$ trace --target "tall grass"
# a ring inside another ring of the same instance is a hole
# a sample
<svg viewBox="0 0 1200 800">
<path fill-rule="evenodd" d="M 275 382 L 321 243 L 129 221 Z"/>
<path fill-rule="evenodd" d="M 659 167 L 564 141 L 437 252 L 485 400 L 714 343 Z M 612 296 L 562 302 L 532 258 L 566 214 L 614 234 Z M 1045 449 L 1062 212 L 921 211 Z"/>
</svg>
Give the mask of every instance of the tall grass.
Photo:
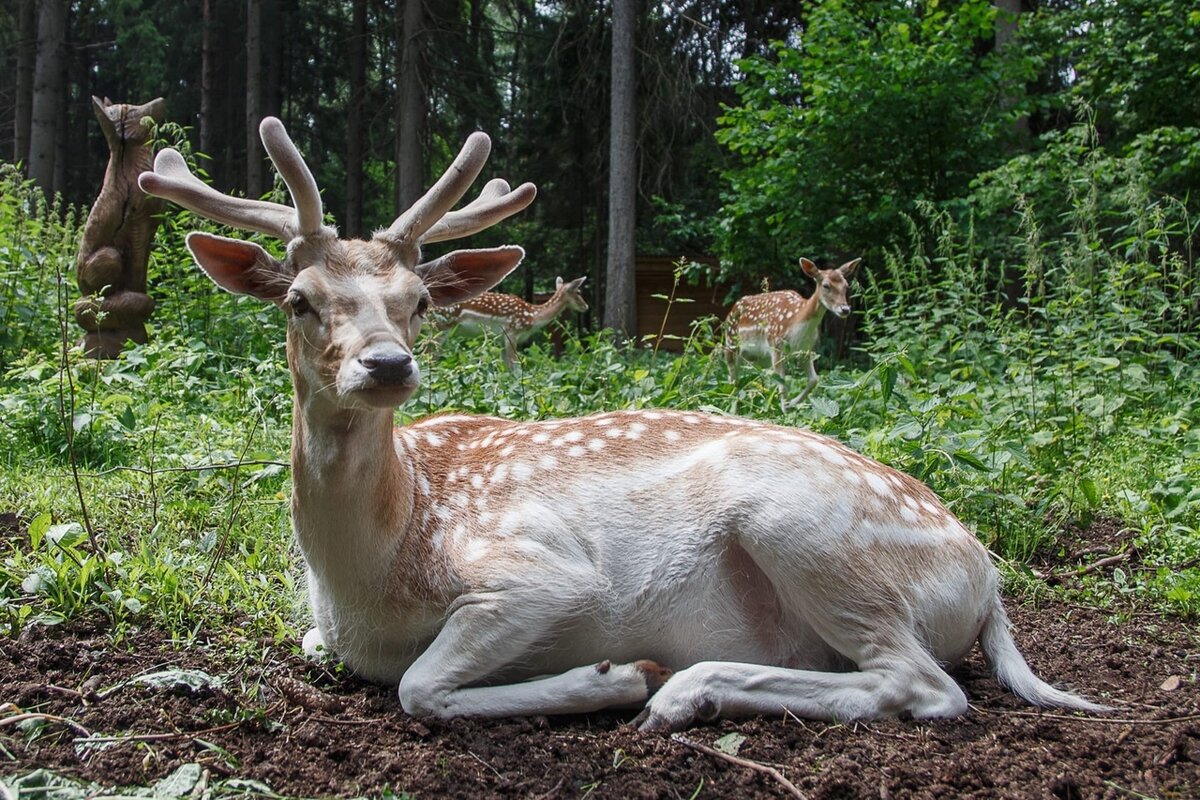
<svg viewBox="0 0 1200 800">
<path fill-rule="evenodd" d="M 930 483 L 1029 588 L 1038 585 L 1021 565 L 1034 554 L 1059 550 L 1064 525 L 1086 526 L 1097 514 L 1119 518 L 1140 553 L 1138 567 L 1087 576 L 1070 584 L 1119 609 L 1135 603 L 1186 615 L 1200 611 L 1200 448 L 1196 265 L 1187 245 L 1195 231 L 1179 204 L 1139 194 L 1133 182 L 1125 212 L 1098 211 L 1086 185 L 1076 187 L 1060 233 L 1047 243 L 1037 209 L 1023 203 L 1002 261 L 977 232 L 978 219 L 925 209 L 911 223 L 911 241 L 862 271 L 860 346 L 840 364 L 823 355 L 821 385 L 806 405 L 779 411 L 779 382 L 769 370 L 744 369 L 734 385 L 714 351 L 717 321 L 702 321 L 679 355 L 614 345 L 608 334 L 570 335 L 558 360 L 538 341 L 522 352 L 520 373 L 503 368 L 499 342 L 423 339 L 417 351 L 425 381 L 417 396 L 397 413 L 400 423 L 443 408 L 526 419 L 565 416 L 617 408 L 656 406 L 730 412 L 818 429 Z M 0 544 L 0 632 L 100 611 L 112 618 L 118 635 L 127 625 L 153 623 L 184 639 L 207 625 L 235 643 L 264 637 L 294 643 L 301 613 L 287 515 L 291 386 L 283 358 L 283 318 L 271 307 L 220 293 L 194 268 L 182 245 L 184 231 L 207 225 L 178 210 L 166 215 L 152 260 L 149 285 L 159 302 L 148 343 L 101 364 L 68 350 L 72 414 L 64 412 L 58 275 L 69 276 L 79 230 L 77 211 L 43 203 L 12 169 L 4 169 L 0 218 L 0 369 Z M 83 535 L 83 508 L 73 489 L 73 459 L 97 543 Z"/>
</svg>

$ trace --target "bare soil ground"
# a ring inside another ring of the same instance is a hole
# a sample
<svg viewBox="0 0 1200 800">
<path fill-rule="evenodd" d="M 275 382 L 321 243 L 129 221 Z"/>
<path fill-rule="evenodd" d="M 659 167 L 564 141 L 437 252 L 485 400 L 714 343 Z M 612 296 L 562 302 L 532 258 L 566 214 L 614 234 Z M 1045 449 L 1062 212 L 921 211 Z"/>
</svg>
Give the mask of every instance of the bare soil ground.
<svg viewBox="0 0 1200 800">
<path fill-rule="evenodd" d="M 1037 798 L 1200 797 L 1200 651 L 1194 626 L 1168 617 L 1137 613 L 1115 623 L 1106 612 L 1051 600 L 1036 608 L 1008 601 L 1020 645 L 1039 674 L 1118 707 L 1109 717 L 1094 718 L 1029 709 L 998 686 L 976 654 L 955 673 L 972 700 L 972 711 L 961 719 L 931 723 L 899 720 L 851 724 L 816 723 L 783 716 L 701 726 L 686 733 L 689 742 L 709 746 L 731 732 L 743 735 L 738 764 L 667 736 L 640 734 L 626 725 L 633 713 L 504 720 L 417 721 L 402 713 L 393 688 L 378 687 L 308 663 L 286 648 L 263 644 L 261 660 L 238 658 L 214 636 L 182 648 L 155 630 L 141 630 L 114 647 L 103 620 L 25 629 L 18 638 L 0 638 L 0 703 L 13 703 L 0 709 L 0 776 L 13 777 L 43 767 L 108 786 L 151 785 L 185 763 L 200 763 L 213 781 L 234 777 L 259 781 L 281 795 L 308 797 L 377 795 L 388 790 L 420 797 L 653 798 L 796 796 L 768 767 L 808 798 Z M 1092 537 L 1076 533 L 1061 553 L 1040 557 L 1035 568 L 1053 575 L 1121 552 L 1119 531 L 1100 524 Z M 127 681 L 168 667 L 200 670 L 223 679 L 222 687 L 160 687 Z M 49 715 L 32 739 L 3 722 L 21 711 Z M 115 738 L 102 746 L 78 747 L 86 734 Z"/>
</svg>

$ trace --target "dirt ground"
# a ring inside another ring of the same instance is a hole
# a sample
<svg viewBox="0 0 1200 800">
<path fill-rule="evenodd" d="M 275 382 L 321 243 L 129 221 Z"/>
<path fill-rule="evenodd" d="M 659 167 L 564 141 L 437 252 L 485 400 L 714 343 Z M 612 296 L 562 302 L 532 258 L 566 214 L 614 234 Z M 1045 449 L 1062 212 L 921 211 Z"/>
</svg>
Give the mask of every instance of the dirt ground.
<svg viewBox="0 0 1200 800">
<path fill-rule="evenodd" d="M 108 786 L 152 785 L 186 763 L 201 764 L 210 782 L 232 778 L 255 780 L 281 795 L 311 797 L 378 795 L 388 790 L 418 797 L 655 798 L 804 796 L 810 798 L 1037 798 L 1200 797 L 1200 649 L 1192 625 L 1155 614 L 1135 613 L 1115 623 L 1106 612 L 1052 600 L 1036 608 L 1009 599 L 1017 640 L 1038 673 L 1119 708 L 1103 718 L 1036 711 L 1000 689 L 976 654 L 956 674 L 971 698 L 972 710 L 962 719 L 929 723 L 899 720 L 842 725 L 777 717 L 705 725 L 687 732 L 687 741 L 637 732 L 626 725 L 634 713 L 504 720 L 416 721 L 402 713 L 393 688 L 371 686 L 342 673 L 314 666 L 283 647 L 263 645 L 263 659 L 247 664 L 214 638 L 181 648 L 155 630 L 142 630 L 113 647 L 103 620 L 25 629 L 17 639 L 0 638 L 0 704 L 0 739 L 0 776 L 15 777 L 41 767 Z M 1092 537 L 1067 544 L 1068 555 L 1043 557 L 1034 567 L 1051 577 L 1120 552 L 1114 526 L 1098 526 Z M 128 681 L 170 668 L 199 670 L 222 679 L 222 686 Z M 21 712 L 48 715 L 36 737 L 3 722 Z M 735 762 L 692 745 L 733 748 L 728 733 L 743 736 Z M 86 735 L 111 738 L 78 745 Z"/>
</svg>

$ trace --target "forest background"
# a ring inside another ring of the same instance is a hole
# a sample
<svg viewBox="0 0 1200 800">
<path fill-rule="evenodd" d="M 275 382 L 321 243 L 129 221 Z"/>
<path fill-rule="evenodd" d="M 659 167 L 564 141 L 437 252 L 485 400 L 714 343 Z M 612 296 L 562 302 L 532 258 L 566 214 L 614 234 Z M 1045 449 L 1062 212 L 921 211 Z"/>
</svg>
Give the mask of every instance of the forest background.
<svg viewBox="0 0 1200 800">
<path fill-rule="evenodd" d="M 596 321 L 628 329 L 627 310 L 605 310 L 606 275 L 631 270 L 631 255 L 716 256 L 735 288 L 803 286 L 797 256 L 837 262 L 864 255 L 869 269 L 940 211 L 971 224 L 992 265 L 1021 263 L 1022 219 L 1057 239 L 1071 171 L 1082 166 L 1102 178 L 1096 201 L 1105 213 L 1119 206 L 1132 168 L 1146 197 L 1172 195 L 1192 207 L 1200 173 L 1199 11 L 1174 0 L 1004 0 L 859 0 L 644 3 L 510 0 L 321 0 L 8 0 L 0 8 L 0 151 L 43 187 L 81 205 L 96 195 L 107 153 L 88 96 L 140 103 L 161 95 L 201 167 L 218 188 L 260 196 L 271 189 L 272 174 L 257 140 L 256 124 L 265 114 L 280 115 L 314 168 L 327 207 L 345 235 L 360 235 L 389 222 L 442 170 L 468 132 L 482 128 L 497 139 L 490 173 L 536 182 L 544 199 L 496 237 L 521 241 L 531 257 L 505 288 L 528 297 L 562 276 L 589 275 Z M 633 15 L 633 49 L 613 48 L 612 10 L 620 5 Z M 631 169 L 632 189 L 608 196 L 613 165 Z M 610 229 L 635 241 L 610 244 Z"/>
</svg>

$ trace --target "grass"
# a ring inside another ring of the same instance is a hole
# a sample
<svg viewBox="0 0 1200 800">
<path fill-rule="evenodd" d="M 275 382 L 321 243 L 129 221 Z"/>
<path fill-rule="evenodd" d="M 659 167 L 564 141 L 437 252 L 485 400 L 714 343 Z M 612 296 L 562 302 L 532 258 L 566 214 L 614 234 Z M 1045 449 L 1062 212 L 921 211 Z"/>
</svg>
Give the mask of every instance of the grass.
<svg viewBox="0 0 1200 800">
<path fill-rule="evenodd" d="M 1014 586 L 1043 589 L 1022 564 L 1035 552 L 1059 550 L 1062 527 L 1110 515 L 1128 527 L 1141 555 L 1140 568 L 1097 572 L 1067 583 L 1079 597 L 1123 611 L 1135 606 L 1193 617 L 1200 609 L 1200 429 L 1200 351 L 1195 322 L 1196 271 L 1165 205 L 1152 209 L 1156 224 L 1121 236 L 1087 218 L 1075 227 L 1080 241 L 1056 244 L 1056 261 L 1048 264 L 1035 230 L 1024 229 L 1025 264 L 993 264 L 974 246 L 970 228 L 933 212 L 913 224 L 913 241 L 867 269 L 858 289 L 862 343 L 847 359 L 821 358 L 822 383 L 807 403 L 780 412 L 778 380 L 766 369 L 744 369 L 732 385 L 715 347 L 716 321 L 700 324 L 680 355 L 617 345 L 605 334 L 569 336 L 558 360 L 538 341 L 523 351 L 519 375 L 503 369 L 499 342 L 424 339 L 417 351 L 425 380 L 417 397 L 397 413 L 401 423 L 444 408 L 518 418 L 560 417 L 634 406 L 724 411 L 817 429 L 927 482 L 1006 564 Z M 253 301 L 220 293 L 193 267 L 182 247 L 183 231 L 210 226 L 182 211 L 169 214 L 158 237 L 149 284 L 159 301 L 149 342 L 106 364 L 85 360 L 75 345 L 75 325 L 61 322 L 75 291 L 70 275 L 81 214 L 46 204 L 10 170 L 2 170 L 0 212 L 0 437 L 0 512 L 16 515 L 1 527 L 0 630 L 8 634 L 98 611 L 112 619 L 117 638 L 132 625 L 154 625 L 185 641 L 200 626 L 228 633 L 231 642 L 267 638 L 293 648 L 305 620 L 288 520 L 290 383 L 284 360 L 282 315 Z"/>
</svg>

